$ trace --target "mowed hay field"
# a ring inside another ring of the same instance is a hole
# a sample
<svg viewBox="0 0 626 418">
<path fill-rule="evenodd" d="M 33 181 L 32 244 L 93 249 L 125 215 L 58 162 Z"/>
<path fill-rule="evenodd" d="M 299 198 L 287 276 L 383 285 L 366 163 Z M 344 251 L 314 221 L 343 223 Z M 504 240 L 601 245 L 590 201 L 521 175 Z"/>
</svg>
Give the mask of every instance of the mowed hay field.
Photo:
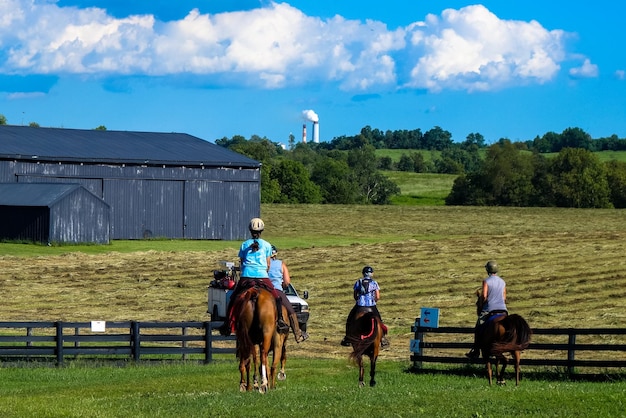
<svg viewBox="0 0 626 418">
<path fill-rule="evenodd" d="M 587 210 L 544 208 L 402 207 L 295 205 L 263 205 L 261 214 L 267 226 L 263 237 L 275 244 L 289 267 L 296 288 L 310 292 L 311 319 L 308 326 L 311 338 L 303 344 L 290 343 L 291 356 L 334 358 L 347 356 L 349 350 L 338 345 L 343 333 L 345 317 L 353 305 L 352 286 L 364 265 L 372 265 L 381 288 L 380 312 L 390 329 L 391 349 L 382 353 L 382 358 L 408 361 L 411 326 L 422 307 L 440 308 L 440 326 L 471 326 L 475 323 L 474 293 L 485 276 L 484 265 L 488 259 L 496 259 L 508 286 L 508 307 L 511 312 L 523 315 L 533 327 L 626 327 L 626 212 L 619 210 Z M 0 291 L 3 300 L 0 320 L 63 320 L 67 321 L 112 320 L 173 321 L 210 319 L 206 309 L 207 287 L 219 260 L 236 260 L 238 242 L 208 243 L 204 242 L 154 241 L 156 251 L 118 252 L 119 243 L 112 242 L 109 252 L 98 254 L 90 247 L 62 247 L 64 254 L 45 255 L 48 248 L 42 247 L 38 257 L 0 256 Z M 617 337 L 607 337 L 606 342 L 620 341 Z M 533 357 L 532 350 L 524 356 Z"/>
</svg>

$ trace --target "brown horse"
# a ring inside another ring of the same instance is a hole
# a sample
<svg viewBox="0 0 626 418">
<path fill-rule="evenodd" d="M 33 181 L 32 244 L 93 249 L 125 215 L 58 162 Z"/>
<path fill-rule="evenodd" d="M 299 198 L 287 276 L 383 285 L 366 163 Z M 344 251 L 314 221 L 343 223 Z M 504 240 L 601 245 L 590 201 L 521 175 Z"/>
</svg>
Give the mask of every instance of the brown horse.
<svg viewBox="0 0 626 418">
<path fill-rule="evenodd" d="M 240 391 L 249 391 L 254 388 L 250 383 L 250 373 L 251 359 L 254 359 L 254 375 L 256 375 L 256 366 L 257 362 L 255 345 L 259 345 L 260 364 L 259 368 L 261 381 L 259 387 L 261 393 L 267 392 L 269 386 L 268 367 L 268 355 L 273 346 L 276 332 L 277 311 L 274 297 L 268 290 L 252 287 L 237 296 L 233 306 L 233 311 L 236 328 L 236 337 L 237 343 L 236 354 L 240 361 L 239 367 L 241 376 L 240 383 Z"/>
<path fill-rule="evenodd" d="M 369 385 L 372 387 L 376 385 L 375 377 L 376 363 L 379 354 L 381 341 L 383 334 L 383 327 L 380 318 L 374 313 L 370 311 L 356 313 L 353 323 L 348 326 L 347 340 L 351 343 L 353 350 L 349 358 L 355 360 L 359 367 L 359 387 L 364 387 L 364 370 L 363 355 L 367 355 L 370 360 L 370 380 Z"/>
<path fill-rule="evenodd" d="M 270 388 L 276 388 L 276 379 L 285 381 L 286 377 L 285 369 L 287 357 L 287 348 L 286 346 L 289 332 L 283 333 L 279 333 L 277 329 L 274 335 L 272 347 L 273 355 L 273 359 L 270 374 Z M 288 317 L 288 310 L 283 306 L 283 318 Z M 280 362 L 280 370 L 278 370 L 278 365 Z"/>
<path fill-rule="evenodd" d="M 516 378 L 516 385 L 519 385 L 520 377 L 520 368 L 521 352 L 529 346 L 532 335 L 532 330 L 524 318 L 517 314 L 502 314 L 493 316 L 486 321 L 477 332 L 477 344 L 486 363 L 486 367 L 489 384 L 491 385 L 493 376 L 492 365 L 492 358 L 495 358 L 495 372 L 498 385 L 503 385 L 506 383 L 504 379 L 504 373 L 507 363 L 507 359 L 503 354 L 510 353 L 514 362 Z M 477 292 L 478 298 L 477 307 L 482 299 L 480 293 L 481 292 Z M 501 362 L 502 365 L 500 371 L 497 371 Z"/>
</svg>

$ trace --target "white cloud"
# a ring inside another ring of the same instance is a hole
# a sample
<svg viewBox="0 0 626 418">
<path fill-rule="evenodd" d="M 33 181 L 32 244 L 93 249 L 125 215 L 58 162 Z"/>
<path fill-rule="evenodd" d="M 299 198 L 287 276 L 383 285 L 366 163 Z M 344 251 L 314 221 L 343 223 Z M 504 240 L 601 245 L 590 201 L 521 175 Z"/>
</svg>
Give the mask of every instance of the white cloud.
<svg viewBox="0 0 626 418">
<path fill-rule="evenodd" d="M 554 77 L 564 57 L 561 31 L 547 31 L 538 22 L 503 21 L 482 6 L 469 6 L 458 10 L 446 9 L 441 16 L 430 15 L 422 22 L 391 30 L 383 22 L 347 20 L 339 15 L 325 20 L 307 15 L 286 3 L 270 3 L 266 8 L 209 15 L 193 10 L 183 20 L 160 22 L 151 15 L 139 15 L 117 18 L 108 15 L 104 9 L 61 7 L 48 0 L 3 0 L 0 4 L 0 53 L 7 58 L 0 66 L 0 74 L 76 74 L 96 77 L 122 75 L 173 76 L 187 74 L 227 79 L 232 83 L 272 88 L 329 81 L 337 82 L 342 89 L 369 92 L 394 89 L 399 85 L 435 91 L 446 89 L 489 90 L 527 83 L 543 83 Z"/>
<path fill-rule="evenodd" d="M 625 80 L 626 78 L 626 71 L 624 70 L 616 70 L 615 73 L 615 77 L 620 80 Z"/>
<path fill-rule="evenodd" d="M 583 63 L 580 67 L 570 69 L 569 72 L 570 76 L 574 78 L 594 78 L 598 76 L 599 71 L 597 65 L 591 63 L 589 59 L 585 59 Z"/>
<path fill-rule="evenodd" d="M 562 39 L 564 33 L 558 30 L 548 31 L 535 21 L 527 22 L 502 20 L 481 5 L 467 6 L 459 10 L 448 9 L 443 12 L 441 18 L 430 14 L 423 23 L 412 25 L 409 29 L 412 47 L 419 51 L 417 62 L 413 68 L 408 86 L 438 91 L 444 89 L 491 90 L 513 85 L 532 82 L 543 83 L 553 78 L 560 68 L 559 64 L 564 58 Z"/>
</svg>

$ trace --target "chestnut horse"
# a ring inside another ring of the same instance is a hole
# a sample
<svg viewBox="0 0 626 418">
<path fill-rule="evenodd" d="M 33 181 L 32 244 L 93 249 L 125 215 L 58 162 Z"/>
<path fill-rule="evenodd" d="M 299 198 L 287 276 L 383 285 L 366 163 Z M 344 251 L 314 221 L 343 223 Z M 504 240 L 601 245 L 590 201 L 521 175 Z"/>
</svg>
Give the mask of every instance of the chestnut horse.
<svg viewBox="0 0 626 418">
<path fill-rule="evenodd" d="M 516 378 L 516 385 L 519 385 L 520 379 L 520 368 L 521 352 L 529 346 L 532 334 L 532 330 L 524 318 L 517 314 L 496 314 L 487 320 L 477 331 L 477 344 L 486 363 L 486 367 L 489 384 L 492 384 L 493 371 L 492 370 L 492 358 L 495 358 L 495 372 L 498 385 L 503 385 L 506 383 L 504 379 L 504 373 L 507 363 L 507 359 L 503 354 L 510 353 L 514 363 Z M 480 304 L 482 298 L 479 290 L 477 293 L 478 299 L 477 303 L 478 311 L 480 311 Z M 501 362 L 502 365 L 500 371 L 497 370 Z"/>
<path fill-rule="evenodd" d="M 364 387 L 364 370 L 363 355 L 367 355 L 370 360 L 370 380 L 369 385 L 372 387 L 376 385 L 375 377 L 376 363 L 379 354 L 381 341 L 383 334 L 383 327 L 380 318 L 374 313 L 370 311 L 356 313 L 353 323 L 348 325 L 349 331 L 347 334 L 347 340 L 351 343 L 353 350 L 349 357 L 355 361 L 359 367 L 359 387 Z"/>
<path fill-rule="evenodd" d="M 240 391 L 249 391 L 254 388 L 250 383 L 250 375 L 251 359 L 254 359 L 254 374 L 256 377 L 256 345 L 258 345 L 260 358 L 259 372 L 261 380 L 259 387 L 261 393 L 267 392 L 269 386 L 268 365 L 268 356 L 275 342 L 277 315 L 276 305 L 274 296 L 266 289 L 251 287 L 237 296 L 233 306 L 233 312 L 235 324 L 237 345 L 236 354 L 240 361 L 239 367 L 241 376 L 240 383 Z"/>
</svg>

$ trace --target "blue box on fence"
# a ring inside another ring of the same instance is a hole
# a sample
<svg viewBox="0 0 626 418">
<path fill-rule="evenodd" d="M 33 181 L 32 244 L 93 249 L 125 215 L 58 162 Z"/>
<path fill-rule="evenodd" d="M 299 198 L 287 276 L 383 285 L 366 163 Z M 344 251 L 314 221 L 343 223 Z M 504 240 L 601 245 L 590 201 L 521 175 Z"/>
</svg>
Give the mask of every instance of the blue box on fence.
<svg viewBox="0 0 626 418">
<path fill-rule="evenodd" d="M 424 327 L 439 328 L 439 308 L 421 308 L 420 317 L 420 326 Z"/>
</svg>

